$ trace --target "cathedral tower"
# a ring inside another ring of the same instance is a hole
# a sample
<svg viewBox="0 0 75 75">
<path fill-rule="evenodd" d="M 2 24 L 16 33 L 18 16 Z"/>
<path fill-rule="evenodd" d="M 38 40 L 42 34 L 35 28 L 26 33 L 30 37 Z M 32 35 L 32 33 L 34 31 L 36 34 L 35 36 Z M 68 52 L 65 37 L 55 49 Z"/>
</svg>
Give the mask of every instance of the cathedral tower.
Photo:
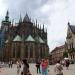
<svg viewBox="0 0 75 75">
<path fill-rule="evenodd" d="M 9 20 L 9 12 L 7 11 L 5 18 L 6 19 L 2 21 L 2 25 L 1 27 L 2 31 L 4 28 L 7 32 L 11 24 L 11 22 Z"/>
</svg>

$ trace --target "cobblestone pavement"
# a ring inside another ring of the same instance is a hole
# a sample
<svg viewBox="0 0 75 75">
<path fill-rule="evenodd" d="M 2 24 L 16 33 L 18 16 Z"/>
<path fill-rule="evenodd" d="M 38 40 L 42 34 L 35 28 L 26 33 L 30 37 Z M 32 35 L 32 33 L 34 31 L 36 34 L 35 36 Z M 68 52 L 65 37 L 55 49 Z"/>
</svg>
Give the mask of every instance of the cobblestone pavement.
<svg viewBox="0 0 75 75">
<path fill-rule="evenodd" d="M 16 73 L 17 69 L 15 64 L 13 67 L 14 68 L 9 68 L 7 67 L 0 69 L 0 75 L 17 75 L 17 71 Z M 74 65 L 70 65 L 69 70 L 66 70 L 65 66 L 63 72 L 64 74 L 65 75 L 75 75 L 75 63 Z M 42 74 L 37 74 L 36 71 L 36 69 L 35 64 L 30 64 L 30 72 L 33 74 L 31 75 L 40 75 Z M 49 68 L 49 70 L 48 75 L 55 75 L 54 72 L 54 65 L 50 65 Z M 22 67 L 21 70 L 22 72 Z"/>
</svg>

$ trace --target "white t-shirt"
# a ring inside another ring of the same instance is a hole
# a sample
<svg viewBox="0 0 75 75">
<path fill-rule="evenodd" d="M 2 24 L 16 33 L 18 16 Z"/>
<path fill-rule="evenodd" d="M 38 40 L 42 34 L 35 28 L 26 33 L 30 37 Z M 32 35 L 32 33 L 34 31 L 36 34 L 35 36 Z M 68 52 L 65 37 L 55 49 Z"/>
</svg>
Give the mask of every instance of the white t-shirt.
<svg viewBox="0 0 75 75">
<path fill-rule="evenodd" d="M 55 74 L 62 74 L 63 72 L 62 73 L 63 68 L 61 64 L 57 63 L 54 68 Z"/>
</svg>

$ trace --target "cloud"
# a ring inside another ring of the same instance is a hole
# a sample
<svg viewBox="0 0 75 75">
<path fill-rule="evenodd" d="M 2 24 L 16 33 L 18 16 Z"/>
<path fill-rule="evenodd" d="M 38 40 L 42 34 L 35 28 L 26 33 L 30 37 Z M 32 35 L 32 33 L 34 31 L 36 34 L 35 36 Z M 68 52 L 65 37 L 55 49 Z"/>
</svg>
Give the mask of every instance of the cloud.
<svg viewBox="0 0 75 75">
<path fill-rule="evenodd" d="M 9 0 L 0 0 L 0 12 L 1 10 L 0 15 L 1 16 L 0 21 L 4 16 L 5 14 L 7 9 L 9 10 L 10 14 L 10 19 L 15 19 L 13 20 L 18 21 L 19 19 L 20 12 L 23 18 L 24 17 L 26 12 L 28 13 L 30 17 L 34 20 L 37 19 L 38 21 L 38 23 L 42 24 L 40 25 L 45 24 L 45 27 L 47 27 L 48 33 L 48 42 L 50 49 L 51 50 L 57 46 L 62 45 L 63 45 L 66 39 L 67 27 L 67 22 L 69 21 L 73 24 L 75 24 L 75 0 L 14 0 L 16 1 L 12 0 L 7 1 Z"/>
</svg>

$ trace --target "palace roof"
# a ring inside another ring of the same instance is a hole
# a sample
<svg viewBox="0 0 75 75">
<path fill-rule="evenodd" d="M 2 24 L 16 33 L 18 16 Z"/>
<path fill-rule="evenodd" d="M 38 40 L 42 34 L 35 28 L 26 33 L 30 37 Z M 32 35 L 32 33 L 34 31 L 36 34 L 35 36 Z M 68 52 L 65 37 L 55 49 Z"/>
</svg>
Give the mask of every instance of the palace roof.
<svg viewBox="0 0 75 75">
<path fill-rule="evenodd" d="M 70 28 L 73 33 L 75 34 L 75 26 L 71 25 L 69 25 Z"/>
</svg>

